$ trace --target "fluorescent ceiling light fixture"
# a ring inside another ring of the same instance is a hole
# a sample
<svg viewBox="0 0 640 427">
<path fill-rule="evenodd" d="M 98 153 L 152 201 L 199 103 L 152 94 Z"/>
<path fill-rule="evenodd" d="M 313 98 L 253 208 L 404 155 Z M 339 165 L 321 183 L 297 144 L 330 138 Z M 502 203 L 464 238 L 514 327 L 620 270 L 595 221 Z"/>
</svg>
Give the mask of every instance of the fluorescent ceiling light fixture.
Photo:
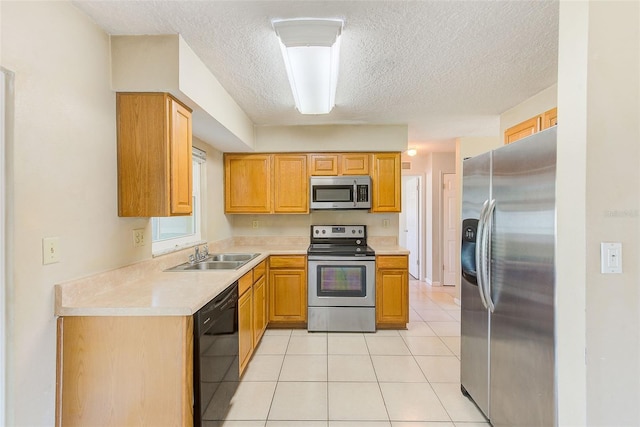
<svg viewBox="0 0 640 427">
<path fill-rule="evenodd" d="M 276 20 L 271 23 L 278 37 L 294 99 L 296 107 L 301 114 L 326 114 L 330 112 L 335 104 L 335 96 L 337 84 L 339 57 L 340 37 L 344 21 L 336 19 L 292 19 L 288 20 Z"/>
<path fill-rule="evenodd" d="M 407 155 L 411 156 L 415 156 L 417 153 L 417 149 L 413 148 L 409 148 L 407 151 Z"/>
</svg>

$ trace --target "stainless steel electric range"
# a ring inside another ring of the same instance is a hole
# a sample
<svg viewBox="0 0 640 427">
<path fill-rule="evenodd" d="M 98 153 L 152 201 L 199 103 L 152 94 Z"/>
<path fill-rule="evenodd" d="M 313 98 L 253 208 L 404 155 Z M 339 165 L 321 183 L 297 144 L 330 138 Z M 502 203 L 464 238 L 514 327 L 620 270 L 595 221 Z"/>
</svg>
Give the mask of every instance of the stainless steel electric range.
<svg viewBox="0 0 640 427">
<path fill-rule="evenodd" d="M 366 225 L 311 225 L 310 245 L 307 252 L 308 258 L 308 331 L 353 332 L 375 332 L 375 252 L 367 244 Z"/>
</svg>

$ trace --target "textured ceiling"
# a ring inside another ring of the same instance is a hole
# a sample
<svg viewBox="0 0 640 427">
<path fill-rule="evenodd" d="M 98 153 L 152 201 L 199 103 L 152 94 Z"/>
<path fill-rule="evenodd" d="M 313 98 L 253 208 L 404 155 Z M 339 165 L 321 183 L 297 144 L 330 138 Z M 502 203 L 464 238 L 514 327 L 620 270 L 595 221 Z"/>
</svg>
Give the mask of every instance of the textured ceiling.
<svg viewBox="0 0 640 427">
<path fill-rule="evenodd" d="M 451 140 L 456 137 L 498 135 L 498 115 L 556 82 L 557 76 L 558 1 L 305 1 L 82 1 L 72 2 L 110 34 L 122 35 L 179 33 L 256 125 L 369 124 L 408 124 L 410 145 L 423 144 L 450 146 Z M 342 39 L 340 70 L 335 107 L 329 115 L 305 116 L 296 112 L 276 37 L 270 20 L 295 17 L 342 18 L 345 22 Z"/>
</svg>

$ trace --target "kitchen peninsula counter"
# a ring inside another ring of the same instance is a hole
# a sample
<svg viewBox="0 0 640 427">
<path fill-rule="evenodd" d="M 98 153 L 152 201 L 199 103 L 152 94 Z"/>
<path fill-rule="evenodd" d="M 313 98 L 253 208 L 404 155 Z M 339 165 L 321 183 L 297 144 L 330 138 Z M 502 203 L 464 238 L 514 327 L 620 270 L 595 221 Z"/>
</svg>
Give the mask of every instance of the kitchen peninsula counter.
<svg viewBox="0 0 640 427">
<path fill-rule="evenodd" d="M 254 267 L 271 255 L 305 255 L 309 243 L 295 243 L 283 245 L 247 246 L 235 245 L 213 250 L 209 253 L 258 253 L 261 254 L 238 269 L 230 270 L 184 271 L 163 271 L 169 268 L 186 262 L 193 250 L 187 250 L 156 258 L 55 286 L 55 315 L 60 316 L 180 316 L 191 315 Z"/>
<path fill-rule="evenodd" d="M 219 248 L 210 249 L 210 253 L 259 253 L 260 255 L 238 269 L 232 270 L 187 271 L 181 272 L 164 270 L 187 261 L 188 256 L 193 250 L 186 250 L 156 258 L 55 286 L 55 315 L 60 316 L 179 316 L 192 315 L 208 302 L 270 255 L 306 255 L 309 240 L 302 241 L 275 245 L 254 245 L 236 244 Z M 375 243 L 371 245 L 378 255 L 406 255 L 410 252 L 404 248 L 382 240 L 377 245 L 372 237 Z"/>
</svg>

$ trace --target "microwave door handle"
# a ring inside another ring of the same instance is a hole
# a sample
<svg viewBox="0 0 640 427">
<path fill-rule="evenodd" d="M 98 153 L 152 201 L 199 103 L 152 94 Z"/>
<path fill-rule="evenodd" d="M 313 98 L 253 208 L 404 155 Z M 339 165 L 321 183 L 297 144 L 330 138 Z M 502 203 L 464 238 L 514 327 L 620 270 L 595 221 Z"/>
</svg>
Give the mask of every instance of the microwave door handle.
<svg viewBox="0 0 640 427">
<path fill-rule="evenodd" d="M 358 194 L 357 191 L 357 182 L 354 178 L 353 185 L 353 197 L 352 195 L 353 201 L 353 206 L 356 207 L 357 207 Z"/>
</svg>

